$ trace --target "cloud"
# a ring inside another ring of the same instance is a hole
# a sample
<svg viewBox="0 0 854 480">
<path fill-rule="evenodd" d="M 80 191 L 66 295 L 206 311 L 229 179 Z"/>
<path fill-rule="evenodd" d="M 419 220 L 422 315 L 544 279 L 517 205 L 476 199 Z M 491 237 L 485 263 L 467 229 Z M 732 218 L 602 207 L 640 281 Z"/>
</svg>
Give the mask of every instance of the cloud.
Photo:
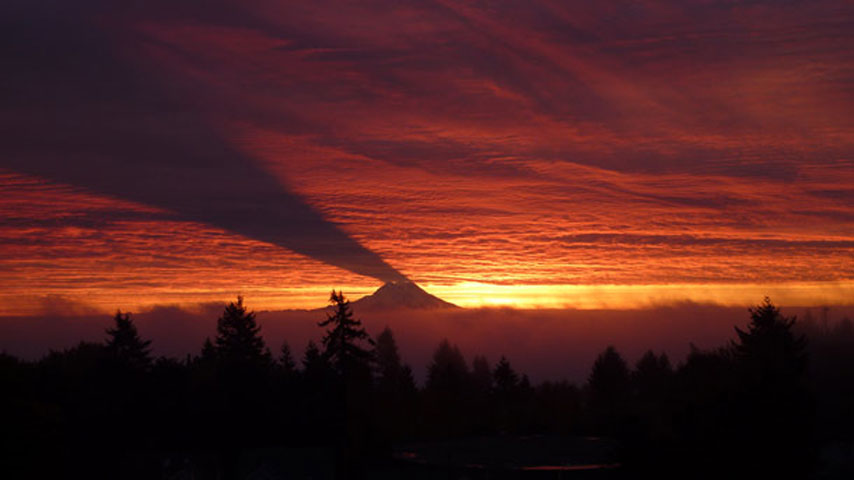
<svg viewBox="0 0 854 480">
<path fill-rule="evenodd" d="M 102 25 L 123 13 L 100 2 L 80 3 L 71 11 L 48 2 L 57 9 L 43 15 L 45 5 L 11 2 L 5 6 L 3 42 L 12 53 L 5 89 L 11 103 L 0 117 L 4 132 L 2 166 L 20 173 L 26 173 L 166 210 L 181 219 L 213 225 L 258 240 L 272 243 L 356 273 L 386 281 L 406 278 L 374 252 L 368 250 L 297 195 L 289 191 L 245 154 L 238 152 L 218 135 L 194 100 L 186 98 L 193 86 L 188 80 L 170 82 L 128 57 L 128 36 L 115 31 L 117 25 Z"/>
<path fill-rule="evenodd" d="M 146 2 L 145 7 L 91 1 L 4 2 L 1 37 L 5 63 L 1 166 L 23 175 L 2 176 L 0 240 L 1 296 L 30 291 L 80 296 L 84 284 L 97 303 L 222 300 L 239 291 L 262 299 L 269 308 L 323 301 L 301 289 L 322 292 L 333 286 L 371 290 L 373 280 L 322 265 L 321 261 L 381 279 L 395 278 L 400 270 L 419 282 L 450 286 L 473 282 L 506 285 L 704 285 L 827 282 L 826 287 L 853 279 L 854 204 L 849 186 L 854 182 L 851 70 L 854 41 L 850 6 L 837 2 L 598 2 L 538 0 L 528 2 L 390 1 L 244 2 L 230 1 Z M 301 259 L 260 239 L 310 256 Z"/>
</svg>

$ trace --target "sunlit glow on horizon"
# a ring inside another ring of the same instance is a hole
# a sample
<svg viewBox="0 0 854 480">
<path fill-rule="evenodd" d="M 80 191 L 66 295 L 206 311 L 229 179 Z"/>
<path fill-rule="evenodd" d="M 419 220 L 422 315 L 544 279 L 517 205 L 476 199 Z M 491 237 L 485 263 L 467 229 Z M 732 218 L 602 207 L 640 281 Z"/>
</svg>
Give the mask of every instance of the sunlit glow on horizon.
<svg viewBox="0 0 854 480">
<path fill-rule="evenodd" d="M 649 285 L 495 285 L 473 282 L 450 286 L 425 286 L 427 290 L 457 305 L 472 308 L 505 306 L 526 309 L 534 308 L 605 309 L 638 309 L 672 305 L 687 302 L 725 306 L 749 306 L 757 303 L 767 295 L 780 305 L 809 307 L 827 305 L 849 305 L 854 303 L 854 282 L 794 282 L 774 284 L 671 284 Z"/>
<path fill-rule="evenodd" d="M 426 291 L 461 307 L 468 308 L 559 309 L 594 310 L 632 310 L 675 306 L 686 302 L 722 306 L 753 306 L 768 296 L 778 305 L 790 307 L 809 307 L 854 305 L 854 282 L 796 282 L 773 284 L 677 284 L 655 285 L 497 285 L 480 282 L 466 282 L 454 285 L 421 285 Z M 164 290 L 124 295 L 109 291 L 101 292 L 90 290 L 77 297 L 65 297 L 58 295 L 19 297 L 14 303 L 9 295 L 0 294 L 3 306 L 0 315 L 70 315 L 110 313 L 118 309 L 135 312 L 147 311 L 155 307 L 174 306 L 191 310 L 210 304 L 223 304 L 243 294 L 248 304 L 257 311 L 296 310 L 316 309 L 326 306 L 331 289 L 342 290 L 351 301 L 372 293 L 378 286 L 352 285 L 336 285 L 289 288 L 259 288 L 233 292 L 204 289 L 178 292 Z"/>
</svg>

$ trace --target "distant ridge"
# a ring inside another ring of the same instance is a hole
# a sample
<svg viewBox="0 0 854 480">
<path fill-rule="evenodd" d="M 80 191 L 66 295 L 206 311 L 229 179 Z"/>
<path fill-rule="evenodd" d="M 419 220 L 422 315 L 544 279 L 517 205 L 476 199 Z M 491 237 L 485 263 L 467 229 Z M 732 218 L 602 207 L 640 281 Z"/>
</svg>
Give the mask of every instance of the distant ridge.
<svg viewBox="0 0 854 480">
<path fill-rule="evenodd" d="M 443 300 L 425 291 L 413 282 L 407 281 L 399 281 L 397 282 L 388 282 L 371 294 L 352 302 L 351 305 L 356 312 L 367 311 L 394 310 L 425 310 L 458 309 L 458 306 Z"/>
</svg>

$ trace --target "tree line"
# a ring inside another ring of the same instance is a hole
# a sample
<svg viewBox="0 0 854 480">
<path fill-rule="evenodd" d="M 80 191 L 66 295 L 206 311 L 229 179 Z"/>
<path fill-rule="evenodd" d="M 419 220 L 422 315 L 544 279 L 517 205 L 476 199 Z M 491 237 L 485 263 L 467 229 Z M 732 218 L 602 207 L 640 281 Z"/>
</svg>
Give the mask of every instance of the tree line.
<svg viewBox="0 0 854 480">
<path fill-rule="evenodd" d="M 160 478 L 159 467 L 135 461 L 141 453 L 211 451 L 224 478 L 236 478 L 241 453 L 270 446 L 324 446 L 335 452 L 335 468 L 340 477 L 357 476 L 390 457 L 392 445 L 407 442 L 490 435 L 554 434 L 604 436 L 619 441 L 623 472 L 700 477 L 738 474 L 801 476 L 820 468 L 819 446 L 828 441 L 850 439 L 854 418 L 849 410 L 854 376 L 854 330 L 846 320 L 832 330 L 784 316 L 768 299 L 751 310 L 747 329 L 737 328 L 733 342 L 712 351 L 693 348 L 685 360 L 674 366 L 666 354 L 649 351 L 631 366 L 614 347 L 606 347 L 593 364 L 587 381 L 580 385 L 564 381 L 548 381 L 535 385 L 504 356 L 494 363 L 479 355 L 469 363 L 458 347 L 445 339 L 438 345 L 429 364 L 424 387 L 417 386 L 411 369 L 403 360 L 389 327 L 373 338 L 366 331 L 341 292 L 331 292 L 332 309 L 318 326 L 325 330 L 320 344 L 309 342 L 301 359 L 294 358 L 287 342 L 274 354 L 265 342 L 254 315 L 240 298 L 226 306 L 218 320 L 215 336 L 206 340 L 199 353 L 183 359 L 155 358 L 129 314 L 118 311 L 103 343 L 85 342 L 31 362 L 0 354 L 3 420 L 2 471 L 47 474 L 85 472 L 88 478 Z"/>
</svg>

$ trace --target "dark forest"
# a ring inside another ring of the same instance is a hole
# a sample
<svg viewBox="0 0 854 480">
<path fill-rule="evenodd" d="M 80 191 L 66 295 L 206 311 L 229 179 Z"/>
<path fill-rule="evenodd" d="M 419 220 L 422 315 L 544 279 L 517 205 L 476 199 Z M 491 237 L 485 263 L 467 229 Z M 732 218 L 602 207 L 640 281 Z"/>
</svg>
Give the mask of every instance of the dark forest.
<svg viewBox="0 0 854 480">
<path fill-rule="evenodd" d="M 854 328 L 847 318 L 833 325 L 787 317 L 767 299 L 745 314 L 745 325 L 735 326 L 733 341 L 714 350 L 693 349 L 684 361 L 674 365 L 665 353 L 649 351 L 632 366 L 613 347 L 604 346 L 583 384 L 552 380 L 535 385 L 505 357 L 493 361 L 475 354 L 470 361 L 450 339 L 437 345 L 423 386 L 417 385 L 390 328 L 371 339 L 341 292 L 332 292 L 328 314 L 317 323 L 324 333 L 321 344 L 309 343 L 302 358 L 293 358 L 286 339 L 266 339 L 242 298 L 225 307 L 214 331 L 197 354 L 181 359 L 152 357 L 150 343 L 138 331 L 130 314 L 118 312 L 102 343 L 83 342 L 30 363 L 5 354 L 0 359 L 0 379 L 3 385 L 3 470 L 18 476 L 78 476 L 93 478 L 441 478 L 576 478 L 568 474 L 613 478 L 664 477 L 714 477 L 734 474 L 789 477 L 843 478 L 852 473 L 840 446 L 849 445 L 854 427 Z M 533 468 L 513 456 L 528 447 L 542 452 L 554 447 L 579 454 L 590 469 Z M 492 451 L 483 463 L 473 465 L 435 455 L 437 451 Z M 269 345 L 276 340 L 282 346 L 274 352 Z"/>
</svg>

